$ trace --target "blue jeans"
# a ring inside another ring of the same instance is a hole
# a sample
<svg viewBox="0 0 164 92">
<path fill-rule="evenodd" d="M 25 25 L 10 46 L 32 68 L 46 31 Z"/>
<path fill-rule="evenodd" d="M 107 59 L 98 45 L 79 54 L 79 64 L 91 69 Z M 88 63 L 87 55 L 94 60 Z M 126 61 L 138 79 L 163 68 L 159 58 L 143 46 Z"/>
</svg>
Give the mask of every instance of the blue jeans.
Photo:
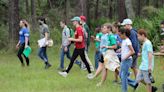
<svg viewBox="0 0 164 92">
<path fill-rule="evenodd" d="M 98 67 L 99 62 L 101 57 L 101 55 L 100 51 L 96 51 L 95 54 L 95 59 L 94 57 L 95 61 L 95 69 L 99 68 Z"/>
<path fill-rule="evenodd" d="M 64 45 L 61 49 L 60 56 L 60 68 L 64 69 L 64 56 L 67 55 L 67 57 L 70 61 L 71 58 L 69 49 L 69 45 L 67 48 L 67 52 L 64 51 L 64 47 L 65 49 Z"/>
<path fill-rule="evenodd" d="M 127 92 L 128 89 L 128 84 L 131 84 L 131 81 L 130 78 L 127 77 L 129 76 L 129 69 L 131 67 L 132 64 L 132 59 L 127 59 L 121 62 L 121 70 L 120 69 L 121 83 L 122 83 L 122 92 Z M 129 83 L 128 83 L 129 82 Z M 132 83 L 133 84 L 133 83 Z"/>
<path fill-rule="evenodd" d="M 43 47 L 39 48 L 38 56 L 46 63 L 47 61 L 48 63 L 48 56 L 47 58 L 46 48 L 48 47 Z"/>
</svg>

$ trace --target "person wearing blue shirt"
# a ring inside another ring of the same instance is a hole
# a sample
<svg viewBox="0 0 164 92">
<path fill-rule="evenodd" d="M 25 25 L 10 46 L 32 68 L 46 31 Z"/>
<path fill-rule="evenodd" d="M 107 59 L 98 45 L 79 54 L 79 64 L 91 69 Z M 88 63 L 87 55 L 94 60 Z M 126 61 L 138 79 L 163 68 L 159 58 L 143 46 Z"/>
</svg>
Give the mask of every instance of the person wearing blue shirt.
<svg viewBox="0 0 164 92">
<path fill-rule="evenodd" d="M 133 63 L 132 61 L 132 66 L 131 67 L 134 73 L 135 77 L 136 77 L 138 69 L 137 68 L 137 62 L 139 50 L 139 43 L 137 35 L 137 32 L 134 28 L 133 30 L 132 24 L 132 20 L 127 18 L 128 19 L 124 19 L 123 21 L 124 22 L 120 24 L 123 25 L 125 29 L 130 30 L 130 35 L 129 39 L 130 39 L 132 43 L 132 47 L 134 48 L 135 53 L 136 54 L 132 55 Z"/>
<path fill-rule="evenodd" d="M 29 26 L 27 21 L 25 20 L 21 20 L 19 24 L 21 28 L 21 30 L 19 32 L 19 40 L 16 46 L 16 49 L 20 49 L 18 51 L 17 57 L 18 55 L 19 60 L 21 61 L 21 65 L 24 66 L 24 64 L 22 56 L 23 55 L 26 61 L 27 66 L 29 66 L 29 58 L 24 55 L 23 53 L 24 49 L 28 47 L 29 43 L 29 34 L 30 36 L 29 31 Z"/>
</svg>

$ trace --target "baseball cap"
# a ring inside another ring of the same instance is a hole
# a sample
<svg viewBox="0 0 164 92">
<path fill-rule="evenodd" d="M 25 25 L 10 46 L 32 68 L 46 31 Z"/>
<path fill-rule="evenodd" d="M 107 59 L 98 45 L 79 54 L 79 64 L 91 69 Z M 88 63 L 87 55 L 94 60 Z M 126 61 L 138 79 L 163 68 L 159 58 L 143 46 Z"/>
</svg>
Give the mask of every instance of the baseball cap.
<svg viewBox="0 0 164 92">
<path fill-rule="evenodd" d="M 86 17 L 84 16 L 80 16 L 80 19 L 84 21 L 86 21 Z"/>
<path fill-rule="evenodd" d="M 121 25 L 125 26 L 124 25 L 132 24 L 132 20 L 127 18 L 126 20 L 125 18 L 121 24 Z"/>
<path fill-rule="evenodd" d="M 80 21 L 80 17 L 76 16 L 77 17 L 74 17 L 70 20 L 73 21 Z"/>
</svg>

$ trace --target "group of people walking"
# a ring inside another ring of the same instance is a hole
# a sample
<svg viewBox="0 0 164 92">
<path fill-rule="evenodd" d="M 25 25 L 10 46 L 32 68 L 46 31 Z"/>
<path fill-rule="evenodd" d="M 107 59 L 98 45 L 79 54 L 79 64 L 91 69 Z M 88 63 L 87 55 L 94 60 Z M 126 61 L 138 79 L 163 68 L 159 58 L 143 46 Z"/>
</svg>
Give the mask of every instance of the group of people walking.
<svg viewBox="0 0 164 92">
<path fill-rule="evenodd" d="M 121 84 L 121 88 L 122 92 L 128 92 L 128 83 L 135 91 L 141 81 L 146 85 L 147 92 L 156 92 L 157 88 L 154 86 L 152 86 L 153 81 L 152 76 L 152 72 L 154 67 L 154 63 L 153 48 L 151 41 L 147 37 L 147 33 L 145 29 L 141 29 L 137 30 L 132 27 L 133 23 L 131 19 L 124 19 L 122 23 L 117 22 L 112 24 L 110 23 L 106 23 L 96 28 L 95 31 L 96 35 L 92 37 L 88 26 L 86 23 L 86 16 L 79 16 L 81 17 L 76 16 L 70 20 L 75 28 L 74 35 L 72 35 L 71 28 L 68 27 L 65 21 L 60 21 L 60 25 L 62 29 L 62 39 L 60 57 L 60 64 L 58 68 L 61 71 L 57 72 L 63 77 L 67 77 L 74 64 L 74 63 L 78 65 L 83 69 L 88 71 L 87 79 L 95 79 L 102 71 L 102 76 L 101 81 L 97 83 L 97 86 L 101 86 L 103 84 L 107 77 L 108 70 L 113 71 L 115 76 L 114 83 Z M 30 35 L 28 22 L 25 20 L 21 20 L 20 23 L 21 30 L 19 32 L 19 41 L 16 47 L 18 49 L 18 57 L 20 60 L 23 67 L 24 65 L 22 55 L 24 55 L 26 62 L 27 66 L 29 66 L 29 58 L 23 54 L 24 49 L 29 46 L 29 37 Z M 38 20 L 40 27 L 40 39 L 45 39 L 46 41 L 50 38 L 50 34 L 45 18 L 40 17 Z M 45 65 L 45 70 L 52 66 L 49 62 L 48 57 L 46 53 L 47 47 L 46 45 L 39 47 L 38 56 L 44 61 Z M 94 40 L 96 49 L 95 50 L 95 68 L 93 65 L 88 56 L 90 42 L 90 38 Z M 64 68 L 64 58 L 65 54 L 70 61 L 68 67 Z M 138 69 L 137 65 L 138 57 L 141 51 L 141 63 Z M 128 71 L 130 67 L 133 71 L 135 78 L 134 80 L 130 79 L 131 72 Z M 73 53 L 74 54 L 70 55 L 70 46 L 73 45 L 74 42 L 74 48 Z M 76 60 L 79 55 L 82 60 Z M 91 73 L 96 70 L 95 74 Z M 139 45 L 141 41 L 142 45 Z M 118 81 L 120 77 L 121 81 Z"/>
</svg>

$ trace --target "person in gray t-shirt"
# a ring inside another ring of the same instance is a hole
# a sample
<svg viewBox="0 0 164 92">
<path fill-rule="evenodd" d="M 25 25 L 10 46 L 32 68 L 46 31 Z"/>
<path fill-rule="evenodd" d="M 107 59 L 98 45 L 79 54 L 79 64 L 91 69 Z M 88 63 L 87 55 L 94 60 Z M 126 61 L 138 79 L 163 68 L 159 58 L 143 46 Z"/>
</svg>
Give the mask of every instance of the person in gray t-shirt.
<svg viewBox="0 0 164 92">
<path fill-rule="evenodd" d="M 46 22 L 45 18 L 39 18 L 38 23 L 39 21 L 40 29 L 40 37 L 41 39 L 45 38 L 45 40 L 48 40 L 49 38 L 50 33 L 47 25 Z M 51 64 L 49 64 L 47 54 L 46 52 L 47 46 L 44 46 L 39 48 L 38 56 L 44 61 L 45 65 L 45 69 L 49 69 L 47 68 L 51 67 Z"/>
<path fill-rule="evenodd" d="M 71 42 L 67 39 L 70 38 L 70 31 L 65 22 L 63 21 L 61 21 L 60 24 L 61 28 L 63 28 L 62 33 L 62 42 L 61 46 L 60 59 L 60 65 L 58 69 L 61 70 L 65 69 L 64 68 L 64 56 L 67 55 L 67 57 L 70 61 L 71 58 L 69 49 L 70 43 Z"/>
</svg>

